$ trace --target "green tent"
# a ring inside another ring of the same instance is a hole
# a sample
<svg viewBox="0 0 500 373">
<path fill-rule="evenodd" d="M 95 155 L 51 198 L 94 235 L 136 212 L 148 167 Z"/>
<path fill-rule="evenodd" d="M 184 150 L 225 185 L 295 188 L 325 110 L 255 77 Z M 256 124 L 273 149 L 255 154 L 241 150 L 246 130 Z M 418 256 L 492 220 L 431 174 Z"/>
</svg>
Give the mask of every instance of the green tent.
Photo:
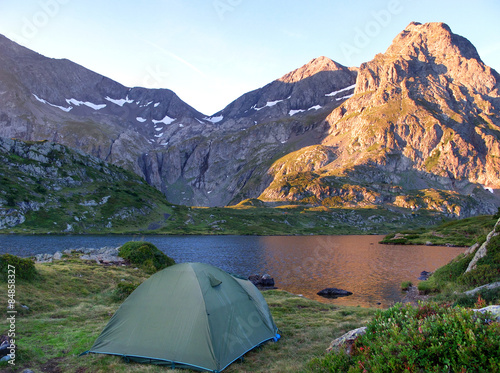
<svg viewBox="0 0 500 373">
<path fill-rule="evenodd" d="M 250 350 L 267 341 L 280 339 L 276 326 L 269 311 L 268 306 L 260 292 L 250 281 L 237 278 L 213 266 L 200 263 L 184 263 L 169 267 L 153 275 L 135 290 L 118 309 L 88 352 L 118 355 L 134 361 L 158 364 L 167 364 L 177 368 L 184 367 L 219 372 Z"/>
</svg>

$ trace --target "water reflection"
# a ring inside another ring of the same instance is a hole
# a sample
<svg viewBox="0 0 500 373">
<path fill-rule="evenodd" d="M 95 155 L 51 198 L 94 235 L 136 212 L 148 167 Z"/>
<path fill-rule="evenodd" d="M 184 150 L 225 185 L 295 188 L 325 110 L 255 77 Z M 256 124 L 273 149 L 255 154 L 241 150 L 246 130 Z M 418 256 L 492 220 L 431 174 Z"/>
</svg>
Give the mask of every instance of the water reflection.
<svg viewBox="0 0 500 373">
<path fill-rule="evenodd" d="M 265 249 L 266 265 L 270 273 L 275 275 L 277 287 L 324 302 L 347 305 L 380 306 L 386 307 L 401 300 L 400 285 L 402 281 L 410 280 L 415 282 L 422 270 L 432 271 L 447 263 L 464 250 L 460 248 L 417 246 L 393 246 L 377 244 L 382 236 L 310 236 L 306 237 L 261 237 Z M 328 287 L 334 287 L 354 292 L 351 296 L 334 299 L 326 299 L 317 295 L 316 292 Z"/>
<path fill-rule="evenodd" d="M 59 250 L 86 247 L 118 246 L 130 240 L 147 239 L 178 262 L 202 262 L 214 265 L 229 272 L 246 276 L 257 273 L 268 273 L 274 277 L 278 288 L 324 302 L 347 305 L 378 306 L 386 307 L 401 300 L 400 283 L 407 280 L 416 281 L 421 271 L 432 271 L 447 263 L 464 250 L 460 248 L 417 246 L 391 246 L 377 244 L 383 236 L 277 236 L 265 237 L 243 236 L 148 236 L 144 237 L 132 236 L 0 236 L 1 243 L 0 251 L 25 256 L 41 253 L 53 253 Z M 351 296 L 334 299 L 328 299 L 318 296 L 317 292 L 328 287 L 334 287 L 354 292 Z"/>
</svg>

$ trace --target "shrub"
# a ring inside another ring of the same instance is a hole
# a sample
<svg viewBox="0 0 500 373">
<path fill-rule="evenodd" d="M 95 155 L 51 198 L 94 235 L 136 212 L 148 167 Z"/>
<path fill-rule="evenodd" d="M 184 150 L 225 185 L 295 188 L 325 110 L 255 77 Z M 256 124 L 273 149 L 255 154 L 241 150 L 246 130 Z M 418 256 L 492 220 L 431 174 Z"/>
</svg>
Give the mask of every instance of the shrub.
<svg viewBox="0 0 500 373">
<path fill-rule="evenodd" d="M 9 254 L 4 254 L 0 256 L 0 277 L 1 281 L 7 282 L 9 277 L 8 276 L 9 274 L 13 274 L 13 272 L 9 273 L 9 269 L 11 270 L 15 267 L 15 279 L 18 280 L 20 279 L 28 281 L 32 281 L 38 278 L 39 276 L 34 263 L 32 259 L 26 258 L 22 258 Z"/>
<path fill-rule="evenodd" d="M 488 320 L 489 315 L 474 314 L 469 310 L 459 307 L 445 307 L 437 305 L 428 305 L 416 308 L 399 304 L 387 310 L 379 312 L 367 327 L 367 333 L 356 340 L 353 346 L 351 357 L 343 352 L 329 354 L 322 358 L 311 360 L 310 367 L 317 371 L 342 372 L 439 372 L 443 371 L 458 372 L 472 371 L 477 372 L 499 372 L 500 350 L 500 324 Z"/>
<path fill-rule="evenodd" d="M 116 301 L 121 301 L 127 298 L 138 286 L 139 285 L 127 282 L 120 282 L 117 286 L 113 294 L 113 299 Z"/>
<path fill-rule="evenodd" d="M 174 260 L 163 253 L 151 243 L 143 241 L 129 241 L 119 248 L 119 256 L 139 266 L 147 272 L 150 273 L 154 273 L 171 265 L 176 264 Z"/>
<path fill-rule="evenodd" d="M 490 283 L 495 282 L 500 279 L 500 268 L 498 267 L 491 266 L 488 264 L 480 264 L 482 265 L 477 265 L 477 267 L 469 272 L 463 274 L 460 279 L 460 282 L 470 287 L 477 287 L 486 284 Z"/>
</svg>

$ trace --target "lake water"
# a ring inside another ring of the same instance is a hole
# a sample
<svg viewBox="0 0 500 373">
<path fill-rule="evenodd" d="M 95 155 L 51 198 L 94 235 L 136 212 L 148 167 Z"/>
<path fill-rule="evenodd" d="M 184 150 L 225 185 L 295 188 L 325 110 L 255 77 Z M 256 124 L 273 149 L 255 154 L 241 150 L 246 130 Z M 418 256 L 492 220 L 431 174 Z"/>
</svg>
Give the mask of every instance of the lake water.
<svg viewBox="0 0 500 373">
<path fill-rule="evenodd" d="M 223 269 L 228 272 L 246 276 L 257 273 L 269 273 L 274 279 L 278 288 L 324 302 L 337 304 L 369 307 L 387 307 L 401 300 L 403 295 L 400 290 L 400 282 L 409 280 L 415 283 L 422 270 L 432 271 L 446 264 L 453 258 L 465 250 L 461 248 L 424 246 L 382 245 L 378 243 L 384 236 L 260 236 L 148 236 L 144 237 L 115 235 L 111 236 L 47 236 L 43 235 L 19 236 L 0 235 L 0 253 L 10 253 L 21 256 L 28 256 L 40 253 L 53 253 L 67 249 L 87 247 L 98 248 L 105 246 L 118 246 L 128 241 L 144 239 L 154 244 L 177 262 L 201 262 L 208 263 Z M 326 287 L 334 287 L 354 292 L 351 296 L 334 299 L 321 298 L 316 293 Z"/>
</svg>

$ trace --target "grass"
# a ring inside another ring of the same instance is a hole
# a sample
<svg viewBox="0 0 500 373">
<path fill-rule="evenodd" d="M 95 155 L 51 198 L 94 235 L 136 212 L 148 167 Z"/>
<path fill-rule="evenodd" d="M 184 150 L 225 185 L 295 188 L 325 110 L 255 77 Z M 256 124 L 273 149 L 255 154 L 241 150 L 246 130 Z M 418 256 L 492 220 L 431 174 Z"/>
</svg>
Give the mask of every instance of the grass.
<svg viewBox="0 0 500 373">
<path fill-rule="evenodd" d="M 413 230 L 407 230 L 397 233 L 393 233 L 386 236 L 380 243 L 393 244 L 424 245 L 422 244 L 461 246 L 465 247 L 470 246 L 477 242 L 483 243 L 487 234 L 492 230 L 498 218 L 490 215 L 483 215 L 464 219 L 448 221 L 437 226 L 423 227 Z"/>
<path fill-rule="evenodd" d="M 35 265 L 42 279 L 31 283 L 19 280 L 16 285 L 17 315 L 16 329 L 18 348 L 16 359 L 16 372 L 28 368 L 36 371 L 65 372 L 165 372 L 169 369 L 157 366 L 125 363 L 119 357 L 100 355 L 77 356 L 82 352 L 88 350 L 120 304 L 115 294 L 119 284 L 128 283 L 138 284 L 148 277 L 142 270 L 124 266 L 113 266 L 105 267 L 92 262 L 83 262 L 67 255 L 61 261 Z M 323 355 L 331 340 L 352 329 L 367 324 L 376 312 L 372 309 L 333 306 L 306 299 L 283 291 L 275 290 L 263 292 L 283 338 L 277 343 L 268 343 L 246 354 L 243 360 L 233 364 L 225 371 L 230 372 L 297 372 L 304 371 L 310 359 Z M 2 317 L 0 324 L 3 333 L 7 328 L 7 321 Z M 0 371 L 10 372 L 7 363 L 0 363 Z M 7 285 L 2 282 L 0 289 L 6 295 Z M 29 306 L 29 310 L 24 309 L 21 305 Z"/>
</svg>

